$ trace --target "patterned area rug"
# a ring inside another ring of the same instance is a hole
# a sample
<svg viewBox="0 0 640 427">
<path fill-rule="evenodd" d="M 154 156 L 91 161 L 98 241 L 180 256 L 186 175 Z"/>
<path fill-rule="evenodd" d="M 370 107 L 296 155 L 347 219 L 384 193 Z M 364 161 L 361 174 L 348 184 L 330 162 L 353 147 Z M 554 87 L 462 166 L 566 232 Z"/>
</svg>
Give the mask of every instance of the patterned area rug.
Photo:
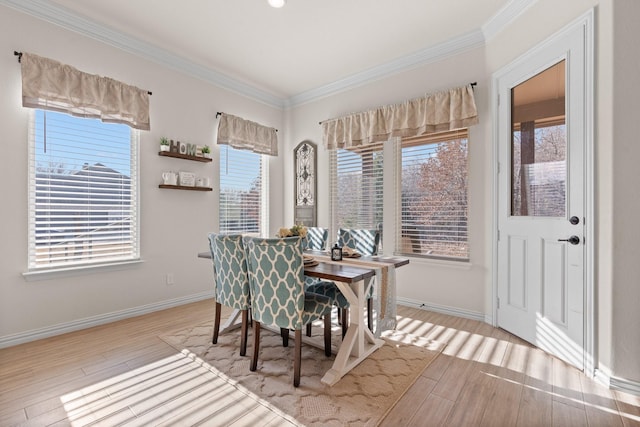
<svg viewBox="0 0 640 427">
<path fill-rule="evenodd" d="M 289 347 L 283 348 L 280 335 L 263 329 L 261 333 L 260 352 L 257 371 L 253 372 L 249 370 L 253 339 L 250 331 L 246 357 L 239 356 L 239 328 L 220 335 L 217 345 L 211 344 L 212 324 L 203 324 L 159 337 L 179 351 L 201 363 L 208 369 L 245 394 L 252 397 L 294 424 L 308 426 L 376 426 L 424 370 L 442 350 L 442 344 L 398 331 L 389 331 L 383 334 L 385 344 L 333 386 L 328 386 L 319 381 L 330 368 L 335 356 L 327 358 L 322 349 L 303 343 L 300 387 L 293 388 L 293 338 L 289 342 Z M 321 338 L 322 324 L 313 326 L 314 337 Z M 333 345 L 340 342 L 339 328 L 334 328 Z"/>
</svg>

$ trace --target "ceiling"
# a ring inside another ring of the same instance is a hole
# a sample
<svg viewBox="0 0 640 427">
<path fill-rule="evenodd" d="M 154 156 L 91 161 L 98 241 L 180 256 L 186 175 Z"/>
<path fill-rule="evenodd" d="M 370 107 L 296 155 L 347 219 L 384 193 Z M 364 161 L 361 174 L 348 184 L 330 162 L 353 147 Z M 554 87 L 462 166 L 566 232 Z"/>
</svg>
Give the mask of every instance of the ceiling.
<svg viewBox="0 0 640 427">
<path fill-rule="evenodd" d="M 0 4 L 4 4 L 174 67 L 270 103 L 281 106 L 296 103 L 365 81 L 393 73 L 439 57 L 481 45 L 530 4 L 532 0 L 290 0 L 282 9 L 271 8 L 265 0 L 108 0 L 34 0 L 27 2 L 0 0 Z"/>
</svg>

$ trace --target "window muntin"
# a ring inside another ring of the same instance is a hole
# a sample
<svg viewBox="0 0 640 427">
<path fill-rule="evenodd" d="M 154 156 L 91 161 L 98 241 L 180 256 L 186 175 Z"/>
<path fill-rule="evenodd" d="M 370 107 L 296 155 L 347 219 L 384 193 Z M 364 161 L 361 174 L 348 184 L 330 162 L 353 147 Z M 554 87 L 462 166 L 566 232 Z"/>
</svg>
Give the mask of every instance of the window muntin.
<svg viewBox="0 0 640 427">
<path fill-rule="evenodd" d="M 123 124 L 104 123 L 97 119 L 80 118 L 61 113 L 41 110 L 32 110 L 30 122 L 29 195 L 29 251 L 28 262 L 30 270 L 65 268 L 139 259 L 138 206 L 137 179 L 138 171 L 137 156 L 139 132 Z"/>
<path fill-rule="evenodd" d="M 236 149 L 226 145 L 220 145 L 220 185 L 219 208 L 219 229 L 221 233 L 243 233 L 261 235 L 266 221 L 266 212 L 265 177 L 264 156 L 250 151 Z"/>
<path fill-rule="evenodd" d="M 460 130 L 402 139 L 401 144 L 401 197 L 399 203 L 399 223 L 397 241 L 397 252 L 404 255 L 434 257 L 461 260 L 469 260 L 468 235 L 468 143 L 466 130 Z"/>
</svg>

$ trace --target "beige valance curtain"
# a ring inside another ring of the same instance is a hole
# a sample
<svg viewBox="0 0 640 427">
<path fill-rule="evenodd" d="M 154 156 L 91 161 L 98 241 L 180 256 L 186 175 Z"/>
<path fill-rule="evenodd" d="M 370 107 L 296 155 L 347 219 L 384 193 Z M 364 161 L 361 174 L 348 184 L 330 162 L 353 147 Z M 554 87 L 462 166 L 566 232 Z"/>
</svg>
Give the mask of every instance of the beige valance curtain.
<svg viewBox="0 0 640 427">
<path fill-rule="evenodd" d="M 463 86 L 403 102 L 399 104 L 385 106 L 372 110 L 356 113 L 322 122 L 323 138 L 326 149 L 346 148 L 364 145 L 387 140 L 391 137 L 407 137 L 468 127 L 478 123 L 477 112 L 472 85 Z"/>
<path fill-rule="evenodd" d="M 256 153 L 278 156 L 277 143 L 277 129 L 264 126 L 257 123 L 224 113 L 221 113 L 218 128 L 218 133 L 217 140 L 218 144 L 228 145 L 234 148 L 252 151 Z"/>
<path fill-rule="evenodd" d="M 98 118 L 105 122 L 123 123 L 137 129 L 150 130 L 149 109 L 149 92 L 106 77 L 90 74 L 80 71 L 73 67 L 50 59 L 27 53 L 23 53 L 21 57 L 23 106 L 28 107 L 65 112 L 79 117 Z"/>
</svg>

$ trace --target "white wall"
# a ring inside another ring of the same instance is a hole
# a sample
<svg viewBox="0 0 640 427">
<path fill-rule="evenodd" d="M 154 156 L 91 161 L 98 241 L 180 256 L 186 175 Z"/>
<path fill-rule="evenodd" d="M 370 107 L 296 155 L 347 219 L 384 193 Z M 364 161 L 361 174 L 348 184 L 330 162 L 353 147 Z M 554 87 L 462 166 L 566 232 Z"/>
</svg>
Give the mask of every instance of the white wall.
<svg viewBox="0 0 640 427">
<path fill-rule="evenodd" d="M 0 188 L 1 211 L 0 272 L 0 341 L 11 343 L 14 336 L 32 333 L 37 338 L 39 333 L 94 322 L 182 301 L 212 295 L 210 262 L 196 257 L 197 253 L 207 249 L 206 233 L 217 230 L 217 193 L 158 189 L 162 170 L 188 170 L 211 177 L 215 187 L 217 182 L 218 162 L 202 163 L 157 156 L 159 138 L 163 136 L 213 146 L 217 111 L 227 112 L 278 128 L 283 128 L 283 112 L 134 56 L 91 39 L 0 6 L 0 76 L 2 95 L 0 99 L 0 124 L 4 183 Z M 153 92 L 150 103 L 151 131 L 140 133 L 140 223 L 142 263 L 127 269 L 40 281 L 26 281 L 21 274 L 27 270 L 27 128 L 28 110 L 21 106 L 20 66 L 13 50 L 35 53 L 72 65 L 83 71 L 108 76 Z M 271 183 L 278 188 L 282 187 L 281 159 L 271 159 Z M 282 198 L 275 191 L 270 219 L 276 224 L 281 224 Z M 164 280 L 167 273 L 174 273 L 176 285 L 168 286 Z M 214 145 L 213 151 L 216 158 L 219 150 Z"/>
<path fill-rule="evenodd" d="M 470 130 L 470 237 L 471 261 L 468 267 L 417 260 L 398 270 L 398 297 L 473 317 L 491 317 L 492 113 L 490 109 L 490 75 L 595 6 L 596 15 L 596 150 L 596 268 L 596 344 L 600 370 L 613 378 L 640 385 L 640 323 L 637 248 L 640 232 L 635 219 L 640 208 L 636 159 L 640 157 L 636 127 L 638 107 L 638 30 L 636 25 L 640 4 L 635 0 L 591 0 L 572 1 L 539 0 L 482 48 L 478 48 L 282 112 L 172 71 L 87 38 L 0 7 L 0 79 L 3 83 L 0 107 L 5 184 L 0 189 L 2 204 L 0 256 L 0 339 L 52 326 L 204 295 L 210 288 L 210 266 L 194 255 L 206 248 L 205 233 L 217 228 L 217 194 L 158 190 L 160 170 L 181 167 L 210 171 L 217 178 L 217 163 L 196 165 L 157 157 L 157 140 L 161 135 L 200 142 L 213 139 L 215 111 L 227 111 L 280 129 L 281 155 L 270 161 L 270 230 L 293 221 L 293 189 L 288 177 L 293 176 L 292 148 L 306 138 L 319 144 L 318 174 L 319 224 L 328 225 L 328 156 L 322 147 L 320 121 L 352 112 L 400 101 L 477 80 L 476 96 L 481 122 Z M 20 273 L 26 270 L 27 113 L 20 105 L 20 74 L 13 50 L 25 50 L 68 63 L 86 71 L 106 75 L 152 91 L 151 106 L 152 131 L 141 135 L 141 223 L 143 264 L 127 270 L 38 282 L 25 282 Z M 177 284 L 169 287 L 163 283 L 166 272 L 174 272 Z"/>
<path fill-rule="evenodd" d="M 328 153 L 322 145 L 321 121 L 357 111 L 367 110 L 382 105 L 400 102 L 440 90 L 477 81 L 475 93 L 480 116 L 484 118 L 480 124 L 470 129 L 469 150 L 470 167 L 469 214 L 470 254 L 471 261 L 468 265 L 412 259 L 410 265 L 397 270 L 398 294 L 399 298 L 459 312 L 471 317 L 484 318 L 486 301 L 485 284 L 490 262 L 490 248 L 487 225 L 490 211 L 491 187 L 487 174 L 491 161 L 491 141 L 488 137 L 489 117 L 488 76 L 485 69 L 483 48 L 479 48 L 451 58 L 418 68 L 295 108 L 290 112 L 291 120 L 288 142 L 288 152 L 301 141 L 307 139 L 319 144 L 318 169 L 318 196 L 319 202 L 318 223 L 322 226 L 329 226 L 328 196 L 329 192 L 329 178 Z M 285 188 L 285 200 L 293 200 L 292 188 Z M 290 163 L 284 163 L 290 169 L 285 172 L 288 176 L 293 174 Z M 291 208 L 287 208 L 284 213 L 292 220 Z M 385 247 L 385 251 L 392 251 L 391 247 Z"/>
<path fill-rule="evenodd" d="M 613 384 L 640 392 L 640 312 L 637 307 L 640 302 L 640 265 L 637 261 L 637 243 L 640 239 L 640 230 L 635 219 L 640 208 L 640 193 L 635 190 L 639 182 L 637 160 L 640 156 L 640 145 L 636 143 L 640 90 L 634 83 L 640 73 L 640 56 L 637 46 L 640 30 L 637 24 L 640 14 L 640 3 L 634 0 L 569 1 L 539 0 L 520 17 L 488 44 L 487 65 L 493 70 L 500 68 L 589 10 L 595 7 L 595 171 L 595 235 L 592 242 L 595 246 L 595 319 L 597 368 L 606 375 L 610 375 Z"/>
<path fill-rule="evenodd" d="M 635 115 L 638 111 L 638 85 L 634 84 L 639 74 L 637 41 L 639 32 L 637 25 L 639 2 L 631 0 L 573 1 L 538 0 L 512 23 L 488 42 L 485 47 L 408 71 L 298 107 L 287 113 L 291 123 L 288 141 L 289 149 L 302 140 L 309 139 L 321 144 L 321 131 L 318 121 L 415 97 L 441 89 L 477 81 L 476 95 L 481 123 L 470 130 L 470 189 L 469 236 L 471 251 L 470 268 L 457 268 L 451 265 L 413 259 L 410 265 L 398 270 L 398 295 L 400 299 L 410 300 L 470 316 L 491 318 L 491 257 L 492 115 L 490 108 L 490 76 L 595 6 L 596 20 L 596 94 L 596 148 L 596 228 L 595 326 L 597 368 L 606 374 L 636 384 L 640 383 L 640 334 L 628 332 L 639 330 L 640 312 L 637 308 L 640 298 L 638 251 L 634 244 L 640 240 L 635 213 L 640 210 L 639 193 L 629 194 L 629 183 L 638 183 L 636 162 L 640 145 L 636 143 Z M 328 155 L 321 148 L 319 156 L 319 200 L 328 200 Z M 318 217 L 320 225 L 328 225 L 329 213 L 321 204 Z M 285 188 L 285 200 L 291 200 L 289 188 Z M 290 208 L 285 207 L 285 214 L 291 219 Z"/>
<path fill-rule="evenodd" d="M 640 175 L 637 162 L 640 158 L 640 144 L 638 140 L 638 115 L 640 111 L 640 87 L 637 82 L 640 77 L 640 50 L 637 45 L 640 40 L 640 29 L 638 25 L 640 18 L 640 3 L 636 0 L 616 0 L 613 4 L 614 27 L 613 36 L 613 126 L 612 150 L 613 154 L 613 205 L 612 237 L 614 250 L 612 260 L 612 302 L 615 309 L 611 312 L 613 353 L 612 358 L 613 374 L 620 379 L 635 379 L 640 393 L 640 264 L 639 259 L 640 227 L 638 223 L 638 212 L 640 212 Z M 608 140 L 602 140 L 601 144 L 607 144 Z"/>
</svg>

